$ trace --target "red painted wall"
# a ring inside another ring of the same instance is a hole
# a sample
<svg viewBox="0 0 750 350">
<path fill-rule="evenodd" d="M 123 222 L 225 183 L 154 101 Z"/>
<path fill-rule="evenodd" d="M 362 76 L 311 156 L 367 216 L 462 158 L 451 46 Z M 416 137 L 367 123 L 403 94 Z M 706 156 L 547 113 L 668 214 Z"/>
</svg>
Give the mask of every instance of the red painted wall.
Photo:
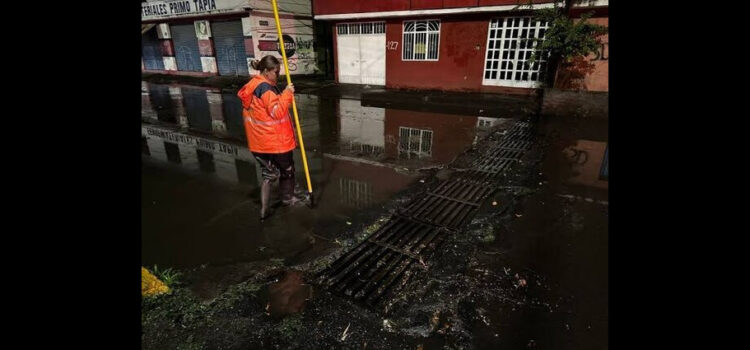
<svg viewBox="0 0 750 350">
<path fill-rule="evenodd" d="M 214 56 L 213 40 L 212 39 L 202 40 L 198 40 L 199 51 L 201 56 L 206 57 L 210 57 Z"/>
<path fill-rule="evenodd" d="M 479 0 L 479 6 L 488 6 L 511 5 L 516 5 L 520 3 L 518 2 L 524 3 L 522 4 L 528 3 L 528 0 L 520 0 L 522 1 L 516 0 Z M 532 0 L 533 3 L 547 3 L 552 2 L 554 1 L 548 0 Z"/>
<path fill-rule="evenodd" d="M 449 20 L 445 17 L 428 17 L 442 20 L 439 47 L 438 61 L 402 61 L 402 46 L 403 42 L 402 31 L 404 20 L 412 20 L 416 18 L 392 19 L 387 21 L 386 28 L 386 43 L 399 42 L 395 50 L 391 48 L 395 45 L 389 45 L 386 54 L 386 87 L 391 88 L 437 89 L 452 90 L 478 90 L 481 84 L 489 18 L 485 16 L 469 21 L 462 17 L 451 16 Z"/>
<path fill-rule="evenodd" d="M 433 9 L 442 8 L 443 6 L 443 0 L 411 0 L 411 3 L 410 10 L 429 9 Z"/>
<path fill-rule="evenodd" d="M 162 47 L 161 45 L 161 47 L 163 56 L 175 56 L 173 43 L 171 39 L 163 39 L 165 40 L 161 40 Z"/>
<path fill-rule="evenodd" d="M 447 8 L 456 7 L 473 7 L 478 6 L 478 0 L 443 0 L 443 7 Z"/>
<path fill-rule="evenodd" d="M 348 1 L 342 0 L 314 0 L 313 14 L 318 15 L 371 12 L 378 12 L 412 10 L 463 7 L 489 6 L 506 5 L 517 5 L 519 0 L 382 0 L 374 1 L 352 0 Z M 552 2 L 551 0 L 533 0 L 534 3 L 545 3 Z"/>
<path fill-rule="evenodd" d="M 313 10 L 315 15 L 335 14 L 346 13 L 375 12 L 409 10 L 410 6 L 410 0 L 386 0 L 370 1 L 348 0 L 315 0 Z"/>
<path fill-rule="evenodd" d="M 388 157 L 398 158 L 399 127 L 408 127 L 433 131 L 432 150 L 432 159 L 442 163 L 448 163 L 470 146 L 476 134 L 477 117 L 412 111 L 393 109 L 385 109 L 385 151 Z"/>
</svg>

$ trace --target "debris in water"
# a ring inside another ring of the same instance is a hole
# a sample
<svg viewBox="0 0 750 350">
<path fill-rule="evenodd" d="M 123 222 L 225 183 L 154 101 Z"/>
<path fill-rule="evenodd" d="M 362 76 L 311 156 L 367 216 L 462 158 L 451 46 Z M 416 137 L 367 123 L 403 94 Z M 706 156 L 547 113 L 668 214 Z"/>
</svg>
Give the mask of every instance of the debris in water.
<svg viewBox="0 0 750 350">
<path fill-rule="evenodd" d="M 347 336 L 347 332 L 350 326 L 350 322 L 344 331 L 341 338 L 341 341 L 345 341 L 345 340 Z"/>
<path fill-rule="evenodd" d="M 440 316 L 440 310 L 436 310 L 433 314 L 430 320 L 431 330 L 432 331 L 433 331 L 438 328 L 437 327 L 439 322 Z"/>
<path fill-rule="evenodd" d="M 526 280 L 524 279 L 520 279 L 519 284 L 520 287 L 525 287 L 527 284 Z"/>
</svg>

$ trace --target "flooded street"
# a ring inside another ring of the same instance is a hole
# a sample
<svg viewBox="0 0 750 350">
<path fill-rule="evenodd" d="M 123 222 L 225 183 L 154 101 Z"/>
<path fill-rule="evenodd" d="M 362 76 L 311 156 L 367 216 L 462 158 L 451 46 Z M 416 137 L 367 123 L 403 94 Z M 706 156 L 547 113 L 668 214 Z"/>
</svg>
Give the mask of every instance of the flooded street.
<svg viewBox="0 0 750 350">
<path fill-rule="evenodd" d="M 260 171 L 246 145 L 239 100 L 234 91 L 144 82 L 141 132 L 142 266 L 177 269 L 183 274 L 182 285 L 172 294 L 144 303 L 144 349 L 176 348 L 237 349 L 254 348 L 481 349 L 608 349 L 608 120 L 586 119 L 577 120 L 533 118 L 529 122 L 531 148 L 497 180 L 498 188 L 480 203 L 470 203 L 477 211 L 464 225 L 446 233 L 433 255 L 425 255 L 416 274 L 386 301 L 372 308 L 319 285 L 320 277 L 333 262 L 393 219 L 401 208 L 484 156 L 483 152 L 497 145 L 520 118 L 488 117 L 362 106 L 360 100 L 295 94 L 317 207 L 281 207 L 263 224 L 258 220 Z M 306 186 L 300 151 L 295 150 L 297 192 L 304 193 Z"/>
<path fill-rule="evenodd" d="M 445 115 L 361 106 L 358 100 L 322 99 L 312 95 L 300 95 L 297 100 L 317 207 L 312 210 L 308 208 L 280 208 L 272 219 L 262 225 L 258 222 L 260 170 L 246 144 L 239 100 L 234 93 L 214 93 L 206 89 L 149 84 L 149 106 L 144 107 L 142 130 L 142 214 L 143 264 L 188 268 L 203 264 L 219 264 L 273 258 L 287 258 L 311 248 L 313 226 L 331 221 L 347 222 L 355 212 L 377 207 L 419 179 L 419 169 L 447 163 L 470 146 L 481 130 L 477 117 Z M 299 150 L 295 153 L 297 191 L 306 191 L 305 175 Z M 218 115 L 225 116 L 224 120 L 211 119 Z M 221 101 L 219 106 L 212 105 L 212 101 Z"/>
</svg>

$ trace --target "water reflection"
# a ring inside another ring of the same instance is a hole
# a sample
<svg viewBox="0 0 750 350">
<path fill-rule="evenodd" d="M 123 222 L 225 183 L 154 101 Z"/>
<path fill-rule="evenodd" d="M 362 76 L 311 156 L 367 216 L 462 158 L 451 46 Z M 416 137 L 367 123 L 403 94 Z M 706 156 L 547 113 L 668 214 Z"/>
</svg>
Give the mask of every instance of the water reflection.
<svg viewBox="0 0 750 350">
<path fill-rule="evenodd" d="M 361 106 L 360 100 L 326 99 L 311 95 L 297 95 L 296 99 L 308 158 L 308 163 L 318 207 L 313 211 L 306 208 L 280 211 L 275 219 L 262 225 L 256 222 L 258 190 L 261 179 L 260 171 L 247 147 L 241 115 L 241 105 L 234 92 L 203 88 L 143 83 L 142 91 L 142 151 L 144 162 L 142 176 L 144 200 L 143 219 L 143 262 L 159 262 L 165 265 L 187 265 L 220 261 L 246 261 L 273 256 L 289 256 L 311 248 L 310 229 L 317 222 L 342 221 L 359 211 L 377 207 L 417 180 L 416 168 L 448 163 L 472 144 L 479 134 L 491 126 L 496 119 Z M 307 189 L 300 152 L 294 152 L 298 190 Z"/>
</svg>

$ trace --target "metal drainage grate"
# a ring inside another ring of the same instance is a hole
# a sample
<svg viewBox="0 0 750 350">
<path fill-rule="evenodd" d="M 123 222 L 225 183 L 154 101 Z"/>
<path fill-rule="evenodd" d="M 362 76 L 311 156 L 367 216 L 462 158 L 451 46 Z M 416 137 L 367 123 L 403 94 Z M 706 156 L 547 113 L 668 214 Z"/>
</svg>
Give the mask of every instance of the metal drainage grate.
<svg viewBox="0 0 750 350">
<path fill-rule="evenodd" d="M 456 172 L 452 178 L 452 180 L 458 181 L 462 181 L 471 183 L 482 186 L 495 187 L 497 179 L 496 173 L 494 173 L 473 169 L 469 170 L 461 171 Z"/>
<path fill-rule="evenodd" d="M 494 159 L 489 159 L 479 164 L 477 164 L 477 168 L 482 171 L 493 173 L 500 173 L 510 169 L 514 165 L 520 161 L 516 159 L 504 158 L 492 158 Z"/>
<path fill-rule="evenodd" d="M 434 225 L 455 228 L 461 226 L 480 205 L 481 200 L 494 191 L 494 188 L 469 182 L 452 180 L 447 180 L 439 185 L 437 188 L 411 201 L 401 211 L 402 215 L 411 217 Z"/>
<path fill-rule="evenodd" d="M 505 136 L 505 140 L 513 140 L 529 142 L 533 141 L 534 137 L 532 133 L 530 132 L 517 132 L 519 133 L 515 133 L 508 135 Z"/>
<path fill-rule="evenodd" d="M 445 237 L 446 230 L 402 217 L 396 216 L 367 239 L 356 247 L 335 261 L 332 265 L 322 276 L 322 284 L 327 285 L 329 290 L 340 293 L 372 306 L 379 302 L 385 296 L 396 292 L 406 284 L 411 275 L 415 274 L 415 269 L 421 269 L 426 255 L 432 253 Z"/>
<path fill-rule="evenodd" d="M 485 198 L 497 189 L 497 174 L 519 161 L 532 144 L 530 125 L 526 122 L 517 122 L 498 145 L 489 149 L 485 157 L 474 162 L 471 169 L 457 172 L 448 180 L 442 182 L 436 188 L 409 202 L 382 227 L 361 243 L 335 261 L 321 276 L 320 283 L 331 290 L 373 306 L 404 287 L 412 275 L 420 270 L 427 258 L 436 251 L 436 247 L 444 240 L 447 232 L 453 232 L 472 216 Z"/>
<path fill-rule="evenodd" d="M 527 141 L 522 141 L 505 139 L 498 144 L 496 148 L 508 149 L 525 151 L 530 149 L 532 145 L 532 143 Z"/>
</svg>

